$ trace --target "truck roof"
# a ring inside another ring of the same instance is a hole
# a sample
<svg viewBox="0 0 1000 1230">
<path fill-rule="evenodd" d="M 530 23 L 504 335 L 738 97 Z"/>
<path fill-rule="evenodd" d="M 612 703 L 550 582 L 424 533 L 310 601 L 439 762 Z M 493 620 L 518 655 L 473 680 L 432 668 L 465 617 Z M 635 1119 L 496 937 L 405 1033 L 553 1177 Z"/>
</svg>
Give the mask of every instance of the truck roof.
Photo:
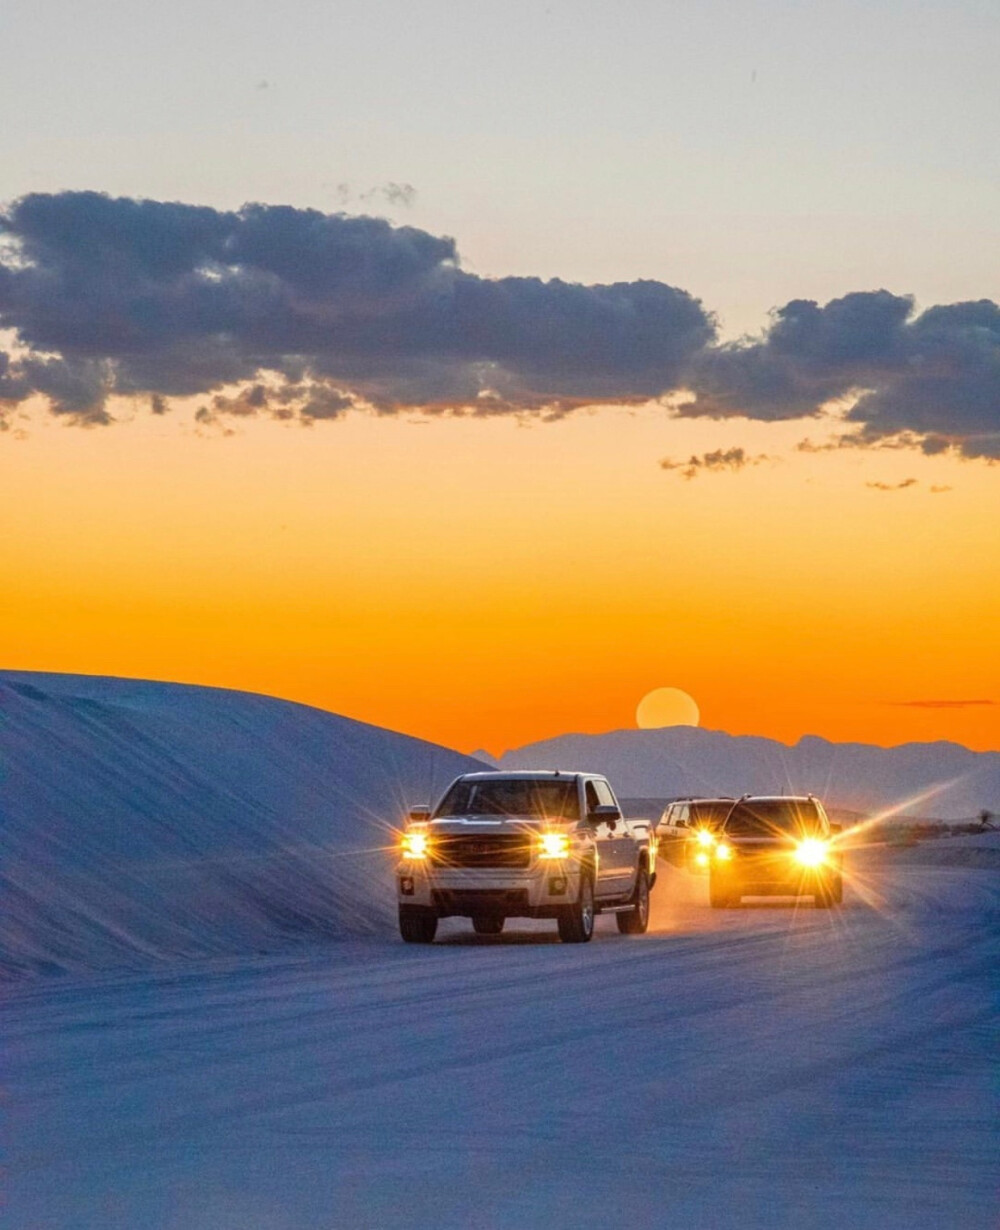
<svg viewBox="0 0 1000 1230">
<path fill-rule="evenodd" d="M 460 780 L 501 779 L 546 779 L 586 777 L 603 777 L 605 775 L 571 770 L 549 770 L 528 769 L 524 770 L 503 770 L 470 772 L 460 775 Z"/>
</svg>

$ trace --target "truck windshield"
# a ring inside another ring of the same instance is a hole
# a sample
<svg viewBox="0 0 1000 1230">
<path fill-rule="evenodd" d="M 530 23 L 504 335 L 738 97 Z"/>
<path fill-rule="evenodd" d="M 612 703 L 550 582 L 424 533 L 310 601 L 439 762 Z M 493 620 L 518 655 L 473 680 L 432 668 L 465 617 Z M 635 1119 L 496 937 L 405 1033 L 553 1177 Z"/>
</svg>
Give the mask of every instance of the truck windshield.
<svg viewBox="0 0 1000 1230">
<path fill-rule="evenodd" d="M 453 784 L 435 812 L 435 817 L 483 815 L 579 820 L 578 794 L 575 780 L 523 779 L 495 779 L 491 780 L 460 780 Z"/>
<path fill-rule="evenodd" d="M 818 809 L 811 800 L 781 799 L 753 800 L 741 800 L 733 809 L 724 828 L 727 834 L 737 836 L 793 835 L 798 836 L 814 835 L 820 832 L 822 825 Z"/>
</svg>

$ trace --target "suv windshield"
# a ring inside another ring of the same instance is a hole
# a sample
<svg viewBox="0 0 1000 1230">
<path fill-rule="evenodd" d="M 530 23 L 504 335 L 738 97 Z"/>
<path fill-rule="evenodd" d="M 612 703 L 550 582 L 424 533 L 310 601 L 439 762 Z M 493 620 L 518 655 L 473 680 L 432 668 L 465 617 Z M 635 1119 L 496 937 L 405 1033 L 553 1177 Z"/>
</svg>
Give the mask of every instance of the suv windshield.
<svg viewBox="0 0 1000 1230">
<path fill-rule="evenodd" d="M 693 826 L 704 827 L 718 827 L 724 822 L 732 806 L 732 801 L 696 802 L 691 803 L 689 823 Z"/>
<path fill-rule="evenodd" d="M 514 816 L 551 819 L 560 818 L 574 820 L 579 819 L 578 793 L 575 779 L 554 780 L 550 779 L 495 779 L 491 780 L 460 780 L 454 783 L 435 812 L 435 817 L 482 815 L 493 816 Z"/>
<path fill-rule="evenodd" d="M 800 799 L 776 799 L 756 800 L 750 799 L 738 802 L 733 809 L 725 826 L 726 833 L 734 836 L 813 835 L 821 832 L 822 824 L 818 808 L 812 800 Z"/>
</svg>

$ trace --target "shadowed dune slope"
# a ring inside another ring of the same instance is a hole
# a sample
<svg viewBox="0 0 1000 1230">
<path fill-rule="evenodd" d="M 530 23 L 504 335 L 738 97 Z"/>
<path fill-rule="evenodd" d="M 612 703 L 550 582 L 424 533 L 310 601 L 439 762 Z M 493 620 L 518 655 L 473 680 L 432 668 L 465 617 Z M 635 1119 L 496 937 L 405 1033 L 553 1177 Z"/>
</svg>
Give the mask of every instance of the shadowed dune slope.
<svg viewBox="0 0 1000 1230">
<path fill-rule="evenodd" d="M 391 857 L 384 851 L 407 803 L 429 801 L 456 773 L 483 766 L 451 750 L 305 706 L 251 694 L 182 685 L 103 678 L 0 672 L 0 971 L 7 974 L 136 966 L 188 958 L 272 950 L 294 940 L 385 931 L 392 927 Z"/>
</svg>

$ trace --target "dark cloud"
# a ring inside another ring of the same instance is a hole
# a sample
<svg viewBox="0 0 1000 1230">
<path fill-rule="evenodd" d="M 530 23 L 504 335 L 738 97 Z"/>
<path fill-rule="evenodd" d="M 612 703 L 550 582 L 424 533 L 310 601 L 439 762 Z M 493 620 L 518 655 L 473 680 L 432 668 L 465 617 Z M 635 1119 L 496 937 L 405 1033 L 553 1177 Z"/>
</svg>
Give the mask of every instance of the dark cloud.
<svg viewBox="0 0 1000 1230">
<path fill-rule="evenodd" d="M 27 377 L 21 372 L 19 365 L 13 364 L 7 354 L 0 350 L 0 406 L 4 403 L 16 403 L 27 397 L 32 391 L 31 384 Z"/>
<path fill-rule="evenodd" d="M 299 407 L 299 414 L 304 422 L 335 419 L 341 416 L 354 406 L 353 398 L 335 389 L 319 385 L 309 393 Z"/>
<path fill-rule="evenodd" d="M 297 418 L 303 425 L 309 425 L 318 420 L 327 420 L 339 417 L 356 404 L 351 397 L 327 385 L 304 382 L 286 381 L 277 386 L 268 386 L 262 383 L 245 386 L 233 395 L 215 394 L 209 403 L 198 408 L 194 420 L 203 425 L 216 425 L 228 418 L 247 418 L 266 417 L 286 421 Z"/>
<path fill-rule="evenodd" d="M 112 421 L 105 409 L 105 403 L 113 387 L 113 378 L 108 360 L 84 358 L 37 358 L 29 357 L 20 361 L 16 368 L 28 388 L 47 397 L 53 414 L 71 419 L 81 425 L 107 425 Z"/>
<path fill-rule="evenodd" d="M 393 181 L 363 190 L 355 190 L 349 182 L 343 181 L 337 185 L 337 193 L 340 203 L 345 206 L 354 203 L 361 203 L 367 205 L 380 202 L 393 206 L 412 207 L 417 197 L 416 188 L 410 183 Z"/>
<path fill-rule="evenodd" d="M 899 364 L 893 375 L 860 399 L 847 418 L 862 425 L 863 436 L 876 438 L 904 432 L 919 434 L 926 453 L 938 453 L 954 443 L 966 457 L 1000 458 L 1000 306 L 985 300 L 927 309 L 905 329 L 905 362 Z"/>
<path fill-rule="evenodd" d="M 486 415 L 528 411 L 549 420 L 594 402 L 636 403 L 688 389 L 696 396 L 674 413 L 722 418 L 742 415 L 768 421 L 815 416 L 830 399 L 853 398 L 845 433 L 830 444 L 801 443 L 802 450 L 894 447 L 993 459 L 1000 457 L 1000 307 L 988 300 L 915 310 L 911 299 L 884 291 L 852 293 L 824 305 L 796 299 L 777 310 L 762 337 L 718 346 L 714 319 L 685 291 L 654 281 L 585 285 L 526 277 L 487 279 L 462 271 L 454 240 L 374 218 L 255 203 L 231 212 L 176 203 L 112 198 L 92 191 L 26 195 L 0 214 L 0 327 L 17 335 L 17 355 L 0 355 L 0 408 L 42 393 L 55 413 L 81 425 L 109 423 L 108 399 L 116 394 L 140 398 L 155 413 L 164 413 L 170 397 L 199 396 L 210 419 L 249 411 L 310 422 L 337 417 L 358 403 L 388 414 L 401 409 Z M 368 192 L 399 205 L 413 200 L 412 184 L 390 183 Z M 264 388 L 267 410 L 230 389 Z M 703 456 L 677 468 L 713 469 Z"/>
<path fill-rule="evenodd" d="M 660 467 L 666 470 L 679 471 L 682 477 L 690 480 L 705 472 L 720 471 L 736 472 L 748 466 L 756 465 L 771 459 L 767 454 L 749 455 L 741 446 L 727 449 L 719 449 L 699 455 L 693 455 L 685 461 L 665 458 L 660 461 Z"/>
<path fill-rule="evenodd" d="M 25 196 L 0 217 L 5 257 L 0 267 L 0 327 L 14 329 L 22 345 L 47 357 L 8 365 L 7 382 L 17 398 L 29 391 L 46 393 L 57 411 L 99 423 L 110 393 L 168 396 L 203 394 L 269 373 L 338 391 L 309 397 L 308 418 L 332 417 L 357 398 L 387 412 L 403 407 L 463 408 L 480 413 L 573 406 L 602 399 L 636 402 L 677 386 L 690 357 L 714 337 L 714 325 L 699 303 L 686 292 L 652 281 L 589 286 L 527 278 L 483 279 L 460 270 L 454 241 L 368 217 L 348 217 L 280 206 L 249 205 L 235 213 L 171 203 L 110 198 L 93 192 Z"/>
<path fill-rule="evenodd" d="M 720 418 L 739 415 L 766 420 L 780 420 L 816 415 L 827 401 L 871 380 L 899 357 L 901 331 L 912 308 L 912 300 L 884 292 L 854 293 L 821 308 L 813 301 L 795 300 L 775 311 L 771 327 L 760 341 L 735 343 L 706 350 L 693 364 L 692 383 L 698 394 L 698 401 L 683 408 L 682 413 Z"/>
<path fill-rule="evenodd" d="M 692 364 L 691 382 L 698 399 L 682 408 L 681 414 L 719 418 L 740 415 L 771 421 L 816 415 L 832 399 L 855 395 L 858 400 L 846 416 L 855 431 L 828 446 L 815 446 L 805 440 L 799 447 L 804 451 L 892 443 L 934 454 L 954 449 L 966 457 L 1000 458 L 1000 307 L 988 300 L 930 308 L 915 317 L 912 299 L 883 291 L 851 293 L 822 307 L 812 301 L 796 300 L 775 311 L 771 326 L 761 339 L 705 349 Z"/>
<path fill-rule="evenodd" d="M 868 482 L 865 484 L 868 488 L 884 492 L 903 490 L 917 485 L 918 480 L 915 478 L 908 478 L 896 483 L 887 483 L 879 481 Z"/>
</svg>

